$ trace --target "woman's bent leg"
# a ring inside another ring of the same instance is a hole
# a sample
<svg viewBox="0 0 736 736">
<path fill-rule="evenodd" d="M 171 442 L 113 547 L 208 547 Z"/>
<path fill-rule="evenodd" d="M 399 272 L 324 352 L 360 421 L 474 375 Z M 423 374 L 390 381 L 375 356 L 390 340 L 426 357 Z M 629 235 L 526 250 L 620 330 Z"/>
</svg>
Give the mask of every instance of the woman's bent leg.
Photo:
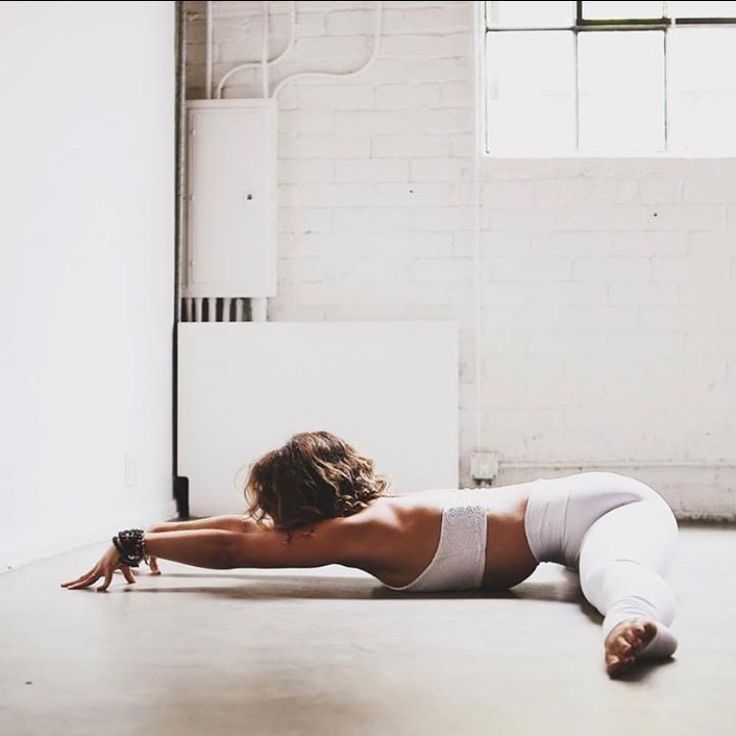
<svg viewBox="0 0 736 736">
<path fill-rule="evenodd" d="M 537 561 L 562 564 L 572 569 L 577 569 L 583 538 L 595 521 L 613 509 L 646 498 L 651 494 L 656 495 L 653 490 L 640 481 L 616 473 L 597 471 L 590 471 L 549 479 L 540 477 L 530 494 L 525 515 L 525 530 L 531 551 Z"/>
<path fill-rule="evenodd" d="M 641 500 L 625 504 L 609 511 L 594 522 L 583 537 L 580 550 L 579 569 L 581 588 L 586 598 L 604 617 L 602 631 L 604 639 L 622 621 L 643 617 L 651 619 L 656 623 L 656 633 L 649 643 L 636 654 L 639 658 L 658 658 L 671 656 L 677 648 L 677 640 L 669 628 L 675 616 L 675 598 L 665 578 L 673 562 L 677 547 L 678 529 L 674 515 L 664 499 L 652 490 Z"/>
</svg>

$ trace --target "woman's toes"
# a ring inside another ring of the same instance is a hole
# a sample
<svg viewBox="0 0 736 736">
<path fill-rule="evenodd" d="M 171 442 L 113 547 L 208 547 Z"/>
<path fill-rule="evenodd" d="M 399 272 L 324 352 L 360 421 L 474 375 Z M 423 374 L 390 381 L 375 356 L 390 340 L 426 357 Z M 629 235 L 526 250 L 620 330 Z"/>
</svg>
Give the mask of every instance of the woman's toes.
<svg viewBox="0 0 736 736">
<path fill-rule="evenodd" d="M 657 631 L 656 625 L 652 622 L 649 621 L 644 624 L 645 632 L 643 637 L 645 641 L 649 641 L 656 635 Z"/>
<path fill-rule="evenodd" d="M 652 621 L 643 621 L 635 625 L 634 629 L 637 633 L 637 639 L 636 648 L 641 649 L 649 643 L 653 639 L 657 632 L 656 624 Z"/>
<path fill-rule="evenodd" d="M 649 642 L 655 635 L 657 630 L 656 625 L 653 621 L 644 619 L 630 621 L 626 626 L 624 626 L 620 635 L 624 637 L 635 650 L 639 650 Z"/>
<path fill-rule="evenodd" d="M 617 675 L 629 667 L 631 663 L 630 661 L 612 654 L 608 659 L 606 668 L 609 675 Z"/>
<path fill-rule="evenodd" d="M 606 657 L 606 668 L 608 676 L 616 676 L 623 673 L 632 667 L 635 662 L 635 658 L 631 656 L 610 655 Z"/>
</svg>

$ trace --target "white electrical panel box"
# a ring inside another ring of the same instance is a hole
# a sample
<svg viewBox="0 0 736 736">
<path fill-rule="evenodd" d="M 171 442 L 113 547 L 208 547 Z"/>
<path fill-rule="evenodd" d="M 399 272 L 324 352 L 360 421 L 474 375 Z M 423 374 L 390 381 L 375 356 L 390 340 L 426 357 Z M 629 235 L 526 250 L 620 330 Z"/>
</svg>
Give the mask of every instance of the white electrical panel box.
<svg viewBox="0 0 736 736">
<path fill-rule="evenodd" d="M 186 259 L 187 268 L 183 292 L 188 297 L 266 297 L 276 295 L 277 171 L 276 141 L 277 137 L 277 107 L 274 99 L 200 100 L 187 102 L 187 120 L 188 154 L 187 158 Z"/>
</svg>

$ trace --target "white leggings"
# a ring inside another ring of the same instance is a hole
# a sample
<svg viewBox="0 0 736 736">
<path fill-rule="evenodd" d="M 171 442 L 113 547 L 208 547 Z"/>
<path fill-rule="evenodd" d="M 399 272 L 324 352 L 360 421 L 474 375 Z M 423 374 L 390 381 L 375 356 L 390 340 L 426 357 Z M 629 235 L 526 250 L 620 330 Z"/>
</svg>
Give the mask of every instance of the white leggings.
<svg viewBox="0 0 736 736">
<path fill-rule="evenodd" d="M 658 493 L 641 481 L 620 474 L 607 472 L 584 472 L 552 479 L 539 479 L 531 491 L 525 517 L 525 529 L 531 550 L 538 562 L 555 562 L 579 571 L 581 589 L 585 597 L 604 617 L 602 632 L 604 637 L 622 620 L 639 616 L 652 617 L 657 623 L 657 634 L 641 652 L 641 657 L 656 658 L 670 656 L 677 649 L 677 640 L 669 628 L 675 616 L 675 598 L 665 579 L 677 550 L 678 526 L 672 510 Z"/>
</svg>

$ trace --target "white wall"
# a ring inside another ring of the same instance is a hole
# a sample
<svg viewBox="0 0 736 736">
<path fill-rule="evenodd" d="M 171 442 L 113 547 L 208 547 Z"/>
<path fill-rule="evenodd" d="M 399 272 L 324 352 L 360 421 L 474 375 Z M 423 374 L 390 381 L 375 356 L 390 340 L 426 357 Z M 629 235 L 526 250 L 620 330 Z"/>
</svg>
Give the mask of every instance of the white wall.
<svg viewBox="0 0 736 736">
<path fill-rule="evenodd" d="M 736 160 L 592 160 L 484 161 L 482 168 L 482 215 L 481 446 L 502 453 L 500 484 L 588 468 L 614 467 L 650 481 L 669 499 L 680 516 L 736 516 L 735 420 L 736 412 Z M 470 485 L 468 460 L 475 443 L 473 308 L 473 2 L 385 2 L 385 33 L 377 62 L 365 75 L 345 80 L 297 81 L 280 94 L 280 198 L 279 295 L 269 303 L 270 318 L 279 320 L 457 319 L 461 332 L 461 484 Z M 298 39 L 291 54 L 271 69 L 272 81 L 304 69 L 349 70 L 360 65 L 370 52 L 374 2 L 298 2 Z M 215 80 L 235 64 L 260 58 L 260 2 L 215 2 Z M 190 97 L 203 97 L 204 62 L 203 3 L 189 3 Z M 273 2 L 273 54 L 286 43 L 289 2 Z M 225 96 L 258 96 L 261 90 L 255 71 L 239 75 Z"/>
<path fill-rule="evenodd" d="M 4 99 L 0 127 L 0 199 L 2 206 L 0 297 L 2 358 L 0 372 L 0 563 L 2 569 L 73 546 L 106 539 L 122 527 L 147 524 L 174 514 L 171 483 L 171 357 L 173 310 L 174 3 L 82 2 L 9 2 L 0 4 L 0 87 Z M 135 476 L 125 483 L 125 453 L 135 461 Z"/>
</svg>

